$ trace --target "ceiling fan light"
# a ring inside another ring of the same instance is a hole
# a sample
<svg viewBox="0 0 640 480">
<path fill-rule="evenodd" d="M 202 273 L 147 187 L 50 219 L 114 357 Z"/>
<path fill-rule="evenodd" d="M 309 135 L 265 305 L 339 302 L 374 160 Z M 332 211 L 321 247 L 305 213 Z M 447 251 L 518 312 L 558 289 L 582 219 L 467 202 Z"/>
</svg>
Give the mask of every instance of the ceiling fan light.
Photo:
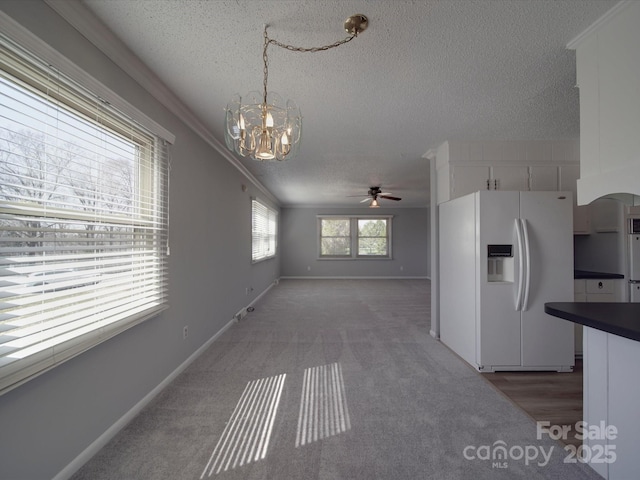
<svg viewBox="0 0 640 480">
<path fill-rule="evenodd" d="M 373 198 L 369 206 L 369 208 L 379 208 L 380 206 L 376 198 Z"/>
</svg>

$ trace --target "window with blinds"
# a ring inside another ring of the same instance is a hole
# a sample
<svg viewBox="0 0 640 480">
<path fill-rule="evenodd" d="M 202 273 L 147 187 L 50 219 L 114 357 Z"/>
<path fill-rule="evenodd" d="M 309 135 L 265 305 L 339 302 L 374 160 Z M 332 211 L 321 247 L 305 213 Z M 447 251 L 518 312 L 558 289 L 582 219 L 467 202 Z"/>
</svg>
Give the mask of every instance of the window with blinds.
<svg viewBox="0 0 640 480">
<path fill-rule="evenodd" d="M 5 39 L 0 38 L 0 394 L 9 389 L 167 308 L 168 164 L 166 142 L 57 71 Z"/>
<path fill-rule="evenodd" d="M 253 198 L 252 203 L 252 263 L 270 258 L 275 257 L 277 245 L 277 212 L 266 205 Z"/>
</svg>

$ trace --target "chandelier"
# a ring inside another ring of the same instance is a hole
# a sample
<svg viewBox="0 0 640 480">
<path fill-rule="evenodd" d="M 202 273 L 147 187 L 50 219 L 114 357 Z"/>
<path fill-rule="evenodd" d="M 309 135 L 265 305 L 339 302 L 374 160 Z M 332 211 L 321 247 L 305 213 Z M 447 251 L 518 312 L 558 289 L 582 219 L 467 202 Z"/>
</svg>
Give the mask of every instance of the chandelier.
<svg viewBox="0 0 640 480">
<path fill-rule="evenodd" d="M 348 37 L 333 44 L 320 47 L 305 48 L 284 44 L 268 37 L 266 24 L 264 31 L 263 60 L 263 92 L 251 91 L 244 98 L 236 93 L 226 107 L 225 134 L 225 142 L 229 149 L 244 157 L 249 157 L 257 161 L 285 160 L 294 158 L 298 152 L 301 137 L 302 121 L 300 110 L 293 100 L 284 101 L 276 92 L 267 92 L 268 70 L 267 47 L 272 44 L 291 51 L 304 52 L 315 52 L 328 50 L 339 46 L 350 41 L 367 28 L 368 20 L 366 16 L 359 14 L 349 17 L 344 24 L 345 30 L 349 33 Z"/>
</svg>

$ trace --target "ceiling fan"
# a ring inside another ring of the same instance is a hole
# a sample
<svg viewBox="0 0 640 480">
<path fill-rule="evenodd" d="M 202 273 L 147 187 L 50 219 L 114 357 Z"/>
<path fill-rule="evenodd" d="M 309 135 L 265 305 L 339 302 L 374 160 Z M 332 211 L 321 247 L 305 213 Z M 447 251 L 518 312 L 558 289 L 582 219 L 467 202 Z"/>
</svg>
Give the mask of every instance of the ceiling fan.
<svg viewBox="0 0 640 480">
<path fill-rule="evenodd" d="M 366 198 L 365 198 L 359 203 L 363 203 L 369 201 L 370 203 L 368 207 L 375 208 L 379 207 L 378 199 L 384 199 L 396 201 L 400 201 L 402 198 L 392 196 L 390 192 L 383 192 L 380 186 L 373 186 L 369 188 Z"/>
</svg>

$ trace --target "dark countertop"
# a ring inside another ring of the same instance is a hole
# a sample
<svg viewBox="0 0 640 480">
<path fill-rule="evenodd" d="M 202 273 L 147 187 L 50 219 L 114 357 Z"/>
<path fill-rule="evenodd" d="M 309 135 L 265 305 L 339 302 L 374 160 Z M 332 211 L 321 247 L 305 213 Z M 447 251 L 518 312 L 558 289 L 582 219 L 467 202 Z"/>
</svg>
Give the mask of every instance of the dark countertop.
<svg viewBox="0 0 640 480">
<path fill-rule="evenodd" d="M 620 274 L 612 273 L 599 272 L 580 270 L 574 270 L 574 278 L 577 279 L 624 279 L 624 275 Z"/>
<path fill-rule="evenodd" d="M 633 340 L 640 341 L 640 303 L 603 303 L 563 302 L 545 303 L 545 313 L 586 326 Z"/>
</svg>

